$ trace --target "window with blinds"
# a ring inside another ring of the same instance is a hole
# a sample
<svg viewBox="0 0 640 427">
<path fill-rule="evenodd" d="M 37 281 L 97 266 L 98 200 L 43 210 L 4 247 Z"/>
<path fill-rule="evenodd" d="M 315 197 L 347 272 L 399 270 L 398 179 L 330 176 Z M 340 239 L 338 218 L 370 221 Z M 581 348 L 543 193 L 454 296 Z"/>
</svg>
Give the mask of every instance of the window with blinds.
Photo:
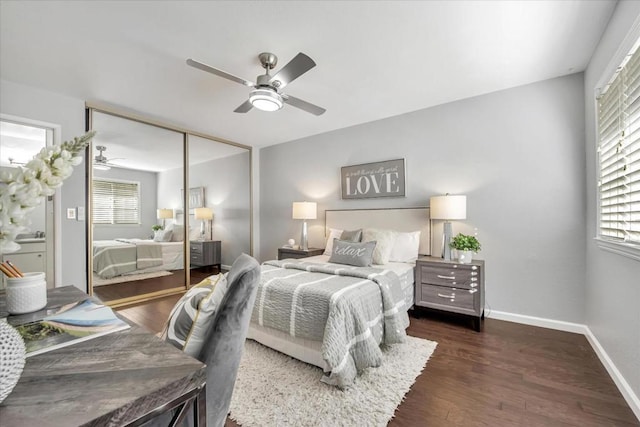
<svg viewBox="0 0 640 427">
<path fill-rule="evenodd" d="M 638 47 L 639 40 L 617 69 L 614 75 L 597 99 L 597 118 L 599 138 L 598 150 L 599 168 L 599 237 L 610 241 L 627 243 L 640 246 L 640 51 Z"/>
<path fill-rule="evenodd" d="M 93 179 L 93 199 L 92 203 L 93 221 L 94 224 L 140 224 L 140 201 L 139 182 L 116 181 L 101 179 Z"/>
</svg>

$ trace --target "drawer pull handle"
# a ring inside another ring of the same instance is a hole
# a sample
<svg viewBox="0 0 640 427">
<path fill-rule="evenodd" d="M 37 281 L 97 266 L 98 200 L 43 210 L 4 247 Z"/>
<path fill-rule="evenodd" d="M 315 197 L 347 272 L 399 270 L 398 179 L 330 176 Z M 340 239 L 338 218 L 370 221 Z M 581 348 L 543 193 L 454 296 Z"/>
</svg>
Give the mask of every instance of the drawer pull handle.
<svg viewBox="0 0 640 427">
<path fill-rule="evenodd" d="M 443 279 L 448 279 L 452 280 L 455 279 L 455 276 L 449 276 L 437 275 L 438 278 Z"/>
<path fill-rule="evenodd" d="M 455 298 L 455 294 L 452 293 L 451 295 L 445 295 L 438 293 L 438 297 L 448 299 L 453 299 Z"/>
<path fill-rule="evenodd" d="M 468 291 L 470 292 L 468 293 L 472 294 L 477 292 L 478 290 L 476 289 L 472 289 Z"/>
</svg>

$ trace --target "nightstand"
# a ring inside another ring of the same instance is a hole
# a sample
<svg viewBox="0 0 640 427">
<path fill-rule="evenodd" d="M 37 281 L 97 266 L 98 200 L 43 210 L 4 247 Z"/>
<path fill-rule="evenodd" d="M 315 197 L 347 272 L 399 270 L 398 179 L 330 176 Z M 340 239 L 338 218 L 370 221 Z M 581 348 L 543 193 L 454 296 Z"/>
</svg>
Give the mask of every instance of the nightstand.
<svg viewBox="0 0 640 427">
<path fill-rule="evenodd" d="M 205 241 L 190 241 L 190 267 L 209 267 L 214 266 L 218 268 L 218 271 L 221 271 L 221 241 L 203 240 Z"/>
<path fill-rule="evenodd" d="M 446 261 L 440 258 L 428 257 L 421 257 L 416 261 L 415 276 L 415 306 L 423 307 L 472 316 L 475 331 L 481 331 L 481 322 L 484 317 L 484 277 L 485 271 L 484 260 L 474 260 L 469 264 L 462 264 L 455 261 Z"/>
<path fill-rule="evenodd" d="M 304 250 L 289 248 L 278 248 L 278 260 L 290 258 L 298 259 L 312 256 L 321 255 L 324 253 L 324 249 L 318 248 L 309 248 L 308 250 Z"/>
</svg>

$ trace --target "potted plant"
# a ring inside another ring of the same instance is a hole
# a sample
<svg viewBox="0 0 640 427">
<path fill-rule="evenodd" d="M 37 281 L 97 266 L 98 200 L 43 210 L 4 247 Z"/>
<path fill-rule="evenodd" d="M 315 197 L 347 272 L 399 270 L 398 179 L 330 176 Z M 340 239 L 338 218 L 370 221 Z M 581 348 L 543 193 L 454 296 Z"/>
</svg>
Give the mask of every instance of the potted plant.
<svg viewBox="0 0 640 427">
<path fill-rule="evenodd" d="M 156 224 L 151 227 L 153 231 L 153 235 L 151 236 L 152 240 L 157 235 L 158 231 L 163 230 L 164 228 L 162 225 Z"/>
<path fill-rule="evenodd" d="M 458 259 L 460 263 L 470 263 L 472 259 L 473 253 L 479 252 L 481 248 L 481 244 L 480 243 L 475 236 L 467 235 L 460 233 L 454 237 L 450 243 L 450 247 L 456 250 L 458 254 Z"/>
</svg>

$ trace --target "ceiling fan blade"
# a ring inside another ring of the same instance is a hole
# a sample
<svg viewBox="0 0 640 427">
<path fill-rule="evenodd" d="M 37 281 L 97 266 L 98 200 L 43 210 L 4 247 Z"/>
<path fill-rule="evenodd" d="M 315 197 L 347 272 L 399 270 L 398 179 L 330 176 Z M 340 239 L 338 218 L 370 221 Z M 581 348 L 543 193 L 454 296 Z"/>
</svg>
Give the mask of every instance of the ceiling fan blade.
<svg viewBox="0 0 640 427">
<path fill-rule="evenodd" d="M 246 101 L 234 110 L 234 112 L 239 113 L 245 113 L 249 111 L 252 107 L 252 105 L 248 99 L 247 101 Z"/>
<path fill-rule="evenodd" d="M 231 74 L 203 63 L 196 61 L 192 59 L 187 59 L 186 63 L 191 66 L 199 69 L 213 74 L 244 85 L 250 87 L 256 86 L 254 83 L 233 75 Z"/>
<path fill-rule="evenodd" d="M 317 116 L 321 115 L 327 110 L 323 108 L 289 95 L 281 94 L 284 102 L 290 105 L 308 112 Z"/>
<path fill-rule="evenodd" d="M 274 75 L 269 82 L 275 86 L 279 90 L 283 88 L 288 84 L 317 65 L 310 57 L 309 57 L 303 53 L 298 53 L 295 57 Z M 279 85 L 275 84 L 276 81 L 280 81 Z"/>
</svg>

